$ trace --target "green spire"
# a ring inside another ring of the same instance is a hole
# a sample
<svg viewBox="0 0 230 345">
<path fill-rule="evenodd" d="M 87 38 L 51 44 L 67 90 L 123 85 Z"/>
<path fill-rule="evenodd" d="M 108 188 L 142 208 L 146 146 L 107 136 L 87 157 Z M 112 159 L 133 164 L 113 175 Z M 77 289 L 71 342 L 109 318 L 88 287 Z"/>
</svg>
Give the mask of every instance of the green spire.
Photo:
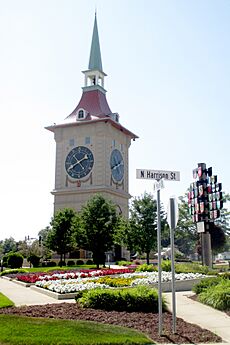
<svg viewBox="0 0 230 345">
<path fill-rule="evenodd" d="M 99 39 L 96 14 L 95 12 L 95 18 L 93 31 L 93 35 L 91 45 L 90 58 L 89 63 L 89 67 L 88 65 L 89 70 L 96 70 L 103 71 L 102 67 L 102 63 L 101 56 Z"/>
</svg>

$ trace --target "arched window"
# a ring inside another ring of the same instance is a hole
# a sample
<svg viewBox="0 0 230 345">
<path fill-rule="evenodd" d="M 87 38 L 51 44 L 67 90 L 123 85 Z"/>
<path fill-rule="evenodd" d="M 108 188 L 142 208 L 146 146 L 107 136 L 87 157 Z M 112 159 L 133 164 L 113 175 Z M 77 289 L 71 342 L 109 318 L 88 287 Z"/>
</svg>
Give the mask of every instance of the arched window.
<svg viewBox="0 0 230 345">
<path fill-rule="evenodd" d="M 84 109 L 83 111 L 82 109 L 78 111 L 78 119 L 83 119 L 84 117 Z"/>
</svg>

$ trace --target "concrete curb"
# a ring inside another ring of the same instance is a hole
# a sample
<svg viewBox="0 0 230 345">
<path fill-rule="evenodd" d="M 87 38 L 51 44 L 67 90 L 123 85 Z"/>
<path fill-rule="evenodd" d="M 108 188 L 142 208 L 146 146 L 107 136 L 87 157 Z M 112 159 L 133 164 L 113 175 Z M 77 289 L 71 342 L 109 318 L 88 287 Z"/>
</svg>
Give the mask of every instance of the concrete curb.
<svg viewBox="0 0 230 345">
<path fill-rule="evenodd" d="M 77 292 L 61 294 L 50 290 L 35 286 L 35 285 L 31 284 L 30 288 L 33 290 L 53 298 L 58 300 L 71 299 L 75 299 Z M 193 286 L 198 283 L 200 282 L 201 278 L 197 279 L 180 281 L 176 281 L 175 284 L 176 291 L 191 291 Z M 172 290 L 171 286 L 171 282 L 163 282 L 162 285 L 162 292 L 171 292 Z M 154 284 L 148 285 L 157 289 L 158 287 L 158 283 Z M 13 280 L 13 282 L 17 283 L 21 283 L 20 282 Z M 23 281 L 21 285 L 26 286 L 28 286 L 23 283 Z"/>
<path fill-rule="evenodd" d="M 34 285 L 30 286 L 30 289 L 36 291 L 45 295 L 53 298 L 58 300 L 75 299 L 76 294 L 77 296 L 77 292 L 75 293 L 70 293 L 62 294 L 51 291 L 47 289 L 41 288 Z"/>
</svg>

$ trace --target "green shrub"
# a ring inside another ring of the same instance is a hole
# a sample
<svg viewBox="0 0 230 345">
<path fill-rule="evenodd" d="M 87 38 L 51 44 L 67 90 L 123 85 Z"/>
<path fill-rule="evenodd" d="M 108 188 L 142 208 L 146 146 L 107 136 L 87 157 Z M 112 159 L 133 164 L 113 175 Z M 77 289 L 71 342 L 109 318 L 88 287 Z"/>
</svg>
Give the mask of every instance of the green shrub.
<svg viewBox="0 0 230 345">
<path fill-rule="evenodd" d="M 25 269 L 7 269 L 0 273 L 0 276 L 10 275 L 11 274 L 24 273 L 28 273 L 29 271 Z"/>
<path fill-rule="evenodd" d="M 198 299 L 199 301 L 208 305 L 216 309 L 225 311 L 230 310 L 230 280 L 224 279 L 222 279 L 219 283 L 219 284 L 214 287 L 212 286 L 206 289 L 198 295 Z"/>
<path fill-rule="evenodd" d="M 132 262 L 125 260 L 121 260 L 123 261 L 117 261 L 116 264 L 120 266 L 127 266 L 132 264 Z"/>
<path fill-rule="evenodd" d="M 39 267 L 40 259 L 40 257 L 34 254 L 30 254 L 32 255 L 28 256 L 27 260 L 34 266 L 32 267 Z"/>
<path fill-rule="evenodd" d="M 77 299 L 77 301 L 82 307 L 89 308 L 108 310 L 124 311 L 131 312 L 158 312 L 158 295 L 157 290 L 144 286 L 140 286 L 135 288 L 115 289 L 104 289 L 106 290 L 97 289 L 86 291 L 83 294 L 81 298 Z M 162 305 L 163 309 L 166 310 L 166 304 L 163 298 Z"/>
<path fill-rule="evenodd" d="M 201 293 L 208 288 L 212 286 L 216 286 L 220 282 L 220 278 L 216 277 L 210 277 L 202 279 L 202 280 L 198 283 L 193 286 L 192 291 L 196 293 L 197 295 Z"/>
<path fill-rule="evenodd" d="M 162 271 L 170 272 L 171 270 L 171 260 L 163 260 L 161 265 Z"/>
<path fill-rule="evenodd" d="M 67 266 L 74 266 L 75 265 L 75 261 L 73 260 L 68 260 L 67 262 Z"/>
<path fill-rule="evenodd" d="M 208 274 L 209 270 L 210 269 L 206 266 L 203 266 L 197 263 L 176 263 L 175 266 L 175 272 L 178 273 L 195 273 Z"/>
<path fill-rule="evenodd" d="M 56 262 L 52 261 L 47 261 L 46 266 L 47 267 L 55 267 L 57 265 Z"/>
<path fill-rule="evenodd" d="M 88 259 L 86 262 L 86 265 L 93 265 L 93 260 L 92 259 Z"/>
<path fill-rule="evenodd" d="M 66 262 L 62 260 L 61 262 L 61 259 L 58 263 L 58 266 L 63 267 L 61 266 L 66 266 Z"/>
<path fill-rule="evenodd" d="M 84 265 L 84 261 L 80 259 L 79 258 L 76 262 L 76 265 L 81 266 L 79 265 Z"/>
<path fill-rule="evenodd" d="M 230 272 L 224 272 L 226 273 L 222 273 L 217 276 L 219 276 L 223 278 L 224 279 L 230 279 Z"/>
<path fill-rule="evenodd" d="M 143 272 L 145 271 L 150 272 L 157 271 L 157 266 L 151 265 L 147 265 L 146 263 L 144 264 L 143 264 L 137 267 L 135 271 L 139 272 Z"/>
<path fill-rule="evenodd" d="M 14 268 L 21 268 L 23 263 L 23 258 L 22 254 L 18 253 L 9 253 L 8 256 L 7 262 L 7 266 L 13 269 Z"/>
<path fill-rule="evenodd" d="M 7 261 L 8 259 L 8 255 L 4 255 L 2 259 L 2 266 L 5 267 L 9 267 L 6 265 L 8 265 Z"/>
</svg>

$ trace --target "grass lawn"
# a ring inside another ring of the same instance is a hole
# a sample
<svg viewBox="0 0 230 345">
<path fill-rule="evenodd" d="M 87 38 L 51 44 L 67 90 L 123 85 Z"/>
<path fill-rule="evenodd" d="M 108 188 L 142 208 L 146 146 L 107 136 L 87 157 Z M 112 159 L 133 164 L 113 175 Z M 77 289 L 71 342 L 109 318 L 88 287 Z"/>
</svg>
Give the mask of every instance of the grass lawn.
<svg viewBox="0 0 230 345">
<path fill-rule="evenodd" d="M 0 294 L 0 308 L 9 307 L 14 306 L 14 303 L 4 295 L 1 293 Z"/>
<path fill-rule="evenodd" d="M 95 264 L 93 265 L 89 265 L 71 266 L 64 266 L 60 267 L 60 266 L 49 267 L 27 268 L 25 269 L 32 273 L 41 272 L 48 272 L 56 270 L 64 270 L 62 271 L 68 270 L 72 270 L 77 269 L 75 270 L 84 269 L 96 269 L 96 265 Z"/>
<path fill-rule="evenodd" d="M 153 343 L 148 337 L 138 331 L 122 327 L 102 324 L 100 323 L 85 321 L 57 320 L 38 318 L 23 317 L 14 315 L 0 315 L 0 344 L 23 345 L 95 345 L 101 345 L 105 344 L 110 345 L 119 345 L 123 344 L 127 345 L 144 344 L 148 344 Z"/>
</svg>

